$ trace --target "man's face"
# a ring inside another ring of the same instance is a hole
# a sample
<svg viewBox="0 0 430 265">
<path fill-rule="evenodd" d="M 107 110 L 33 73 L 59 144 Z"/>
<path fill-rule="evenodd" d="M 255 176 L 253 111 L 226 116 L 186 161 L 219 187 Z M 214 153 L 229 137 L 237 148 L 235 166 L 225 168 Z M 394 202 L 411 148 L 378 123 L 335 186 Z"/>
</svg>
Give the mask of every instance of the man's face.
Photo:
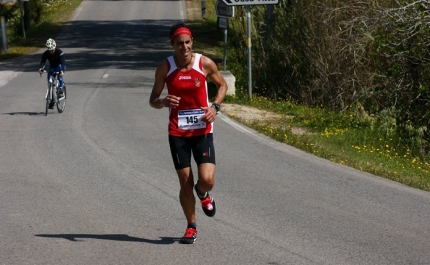
<svg viewBox="0 0 430 265">
<path fill-rule="evenodd" d="M 176 37 L 171 44 L 175 51 L 175 53 L 177 57 L 186 58 L 191 55 L 192 46 L 193 42 L 191 36 L 190 36 L 186 34 L 181 34 Z"/>
</svg>

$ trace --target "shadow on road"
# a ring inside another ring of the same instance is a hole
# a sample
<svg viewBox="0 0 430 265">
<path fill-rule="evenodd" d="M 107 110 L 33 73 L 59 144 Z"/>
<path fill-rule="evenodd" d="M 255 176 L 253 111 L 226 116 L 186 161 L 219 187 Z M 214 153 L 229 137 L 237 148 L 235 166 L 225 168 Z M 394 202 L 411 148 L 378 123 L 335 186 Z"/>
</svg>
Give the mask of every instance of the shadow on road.
<svg viewBox="0 0 430 265">
<path fill-rule="evenodd" d="M 121 69 L 144 70 L 155 70 L 161 60 L 173 54 L 173 50 L 170 45 L 169 32 L 171 25 L 179 21 L 171 20 L 134 20 L 130 21 L 70 21 L 64 28 L 60 36 L 53 36 L 56 40 L 58 48 L 62 49 L 65 55 L 67 71 L 110 68 Z M 44 42 L 40 43 L 41 51 L 30 55 L 15 58 L 3 61 L 0 61 L 1 68 L 13 71 L 26 72 L 37 71 L 44 47 Z"/>
<path fill-rule="evenodd" d="M 163 245 L 172 244 L 176 242 L 179 242 L 180 238 L 166 237 L 160 237 L 160 239 L 156 240 L 142 238 L 134 237 L 129 236 L 125 234 L 108 234 L 104 235 L 90 234 L 38 234 L 34 236 L 40 237 L 51 238 L 62 238 L 66 239 L 70 241 L 85 241 L 82 239 L 88 239 L 111 240 L 116 241 L 137 242 L 146 243 L 159 245 Z"/>
<path fill-rule="evenodd" d="M 43 112 L 13 112 L 9 113 L 3 113 L 1 114 L 10 115 L 23 115 L 34 116 L 43 115 L 44 117 L 45 113 Z"/>
</svg>

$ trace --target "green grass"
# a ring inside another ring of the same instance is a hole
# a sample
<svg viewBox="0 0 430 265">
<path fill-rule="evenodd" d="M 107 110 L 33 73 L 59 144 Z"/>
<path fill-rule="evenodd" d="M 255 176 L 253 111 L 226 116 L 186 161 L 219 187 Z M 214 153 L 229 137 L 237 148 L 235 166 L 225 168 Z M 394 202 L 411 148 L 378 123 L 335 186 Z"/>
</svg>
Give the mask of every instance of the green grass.
<svg viewBox="0 0 430 265">
<path fill-rule="evenodd" d="M 315 109 L 298 106 L 290 102 L 275 102 L 256 96 L 251 100 L 246 100 L 230 96 L 226 96 L 225 103 L 242 104 L 279 114 L 280 118 L 267 121 L 248 121 L 229 113 L 230 117 L 276 140 L 290 145 L 307 152 L 334 162 L 348 166 L 408 185 L 415 188 L 430 191 L 430 164 L 428 160 L 415 156 L 394 137 L 381 137 L 379 132 L 373 130 L 371 121 L 363 122 L 359 113 L 353 114 L 339 113 L 321 109 Z M 299 128 L 301 133 L 296 133 Z"/>
<path fill-rule="evenodd" d="M 38 24 L 26 31 L 26 39 L 24 40 L 21 35 L 8 33 L 9 43 L 6 55 L 1 48 L 0 59 L 1 60 L 12 58 L 33 53 L 44 47 L 45 42 L 49 38 L 55 38 L 66 23 L 83 0 L 68 0 L 66 1 L 59 1 L 53 2 L 53 5 L 46 9 L 42 16 L 42 21 Z"/>
</svg>

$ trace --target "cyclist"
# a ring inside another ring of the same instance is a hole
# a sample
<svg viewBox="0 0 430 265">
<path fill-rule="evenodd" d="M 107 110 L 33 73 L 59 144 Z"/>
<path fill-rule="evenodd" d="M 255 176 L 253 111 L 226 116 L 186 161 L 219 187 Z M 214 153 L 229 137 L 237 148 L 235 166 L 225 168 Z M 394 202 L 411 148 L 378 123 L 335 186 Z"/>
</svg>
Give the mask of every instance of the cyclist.
<svg viewBox="0 0 430 265">
<path fill-rule="evenodd" d="M 46 43 L 47 50 L 42 54 L 42 56 L 39 67 L 39 73 L 42 74 L 45 67 L 46 60 L 48 60 L 50 64 L 49 69 L 51 71 L 60 72 L 59 81 L 59 89 L 60 87 L 59 96 L 61 97 L 63 96 L 64 82 L 64 73 L 66 69 L 64 54 L 62 50 L 56 47 L 56 43 L 54 39 L 49 38 Z M 49 106 L 51 109 L 55 106 L 53 101 Z M 47 80 L 49 80 L 50 75 L 48 70 Z M 57 101 L 56 97 L 54 95 L 54 101 Z"/>
</svg>

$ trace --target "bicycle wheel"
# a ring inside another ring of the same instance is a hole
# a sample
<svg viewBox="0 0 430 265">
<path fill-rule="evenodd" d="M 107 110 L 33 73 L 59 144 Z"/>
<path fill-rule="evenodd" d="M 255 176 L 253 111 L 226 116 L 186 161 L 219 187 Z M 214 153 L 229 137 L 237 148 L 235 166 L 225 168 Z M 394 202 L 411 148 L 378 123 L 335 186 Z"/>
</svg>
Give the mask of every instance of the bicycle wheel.
<svg viewBox="0 0 430 265">
<path fill-rule="evenodd" d="M 47 94 L 46 99 L 46 105 L 45 116 L 47 116 L 50 103 L 51 103 L 51 92 L 52 88 L 50 84 L 49 88 L 50 87 Z"/>
<path fill-rule="evenodd" d="M 46 100 L 46 105 L 45 116 L 47 116 L 49 107 L 49 103 L 50 103 L 49 97 L 47 97 Z"/>
<path fill-rule="evenodd" d="M 63 91 L 63 95 L 64 96 L 60 97 L 57 92 L 57 96 L 58 101 L 57 105 L 57 109 L 59 113 L 61 113 L 65 110 L 66 104 L 66 86 L 64 85 Z"/>
</svg>

